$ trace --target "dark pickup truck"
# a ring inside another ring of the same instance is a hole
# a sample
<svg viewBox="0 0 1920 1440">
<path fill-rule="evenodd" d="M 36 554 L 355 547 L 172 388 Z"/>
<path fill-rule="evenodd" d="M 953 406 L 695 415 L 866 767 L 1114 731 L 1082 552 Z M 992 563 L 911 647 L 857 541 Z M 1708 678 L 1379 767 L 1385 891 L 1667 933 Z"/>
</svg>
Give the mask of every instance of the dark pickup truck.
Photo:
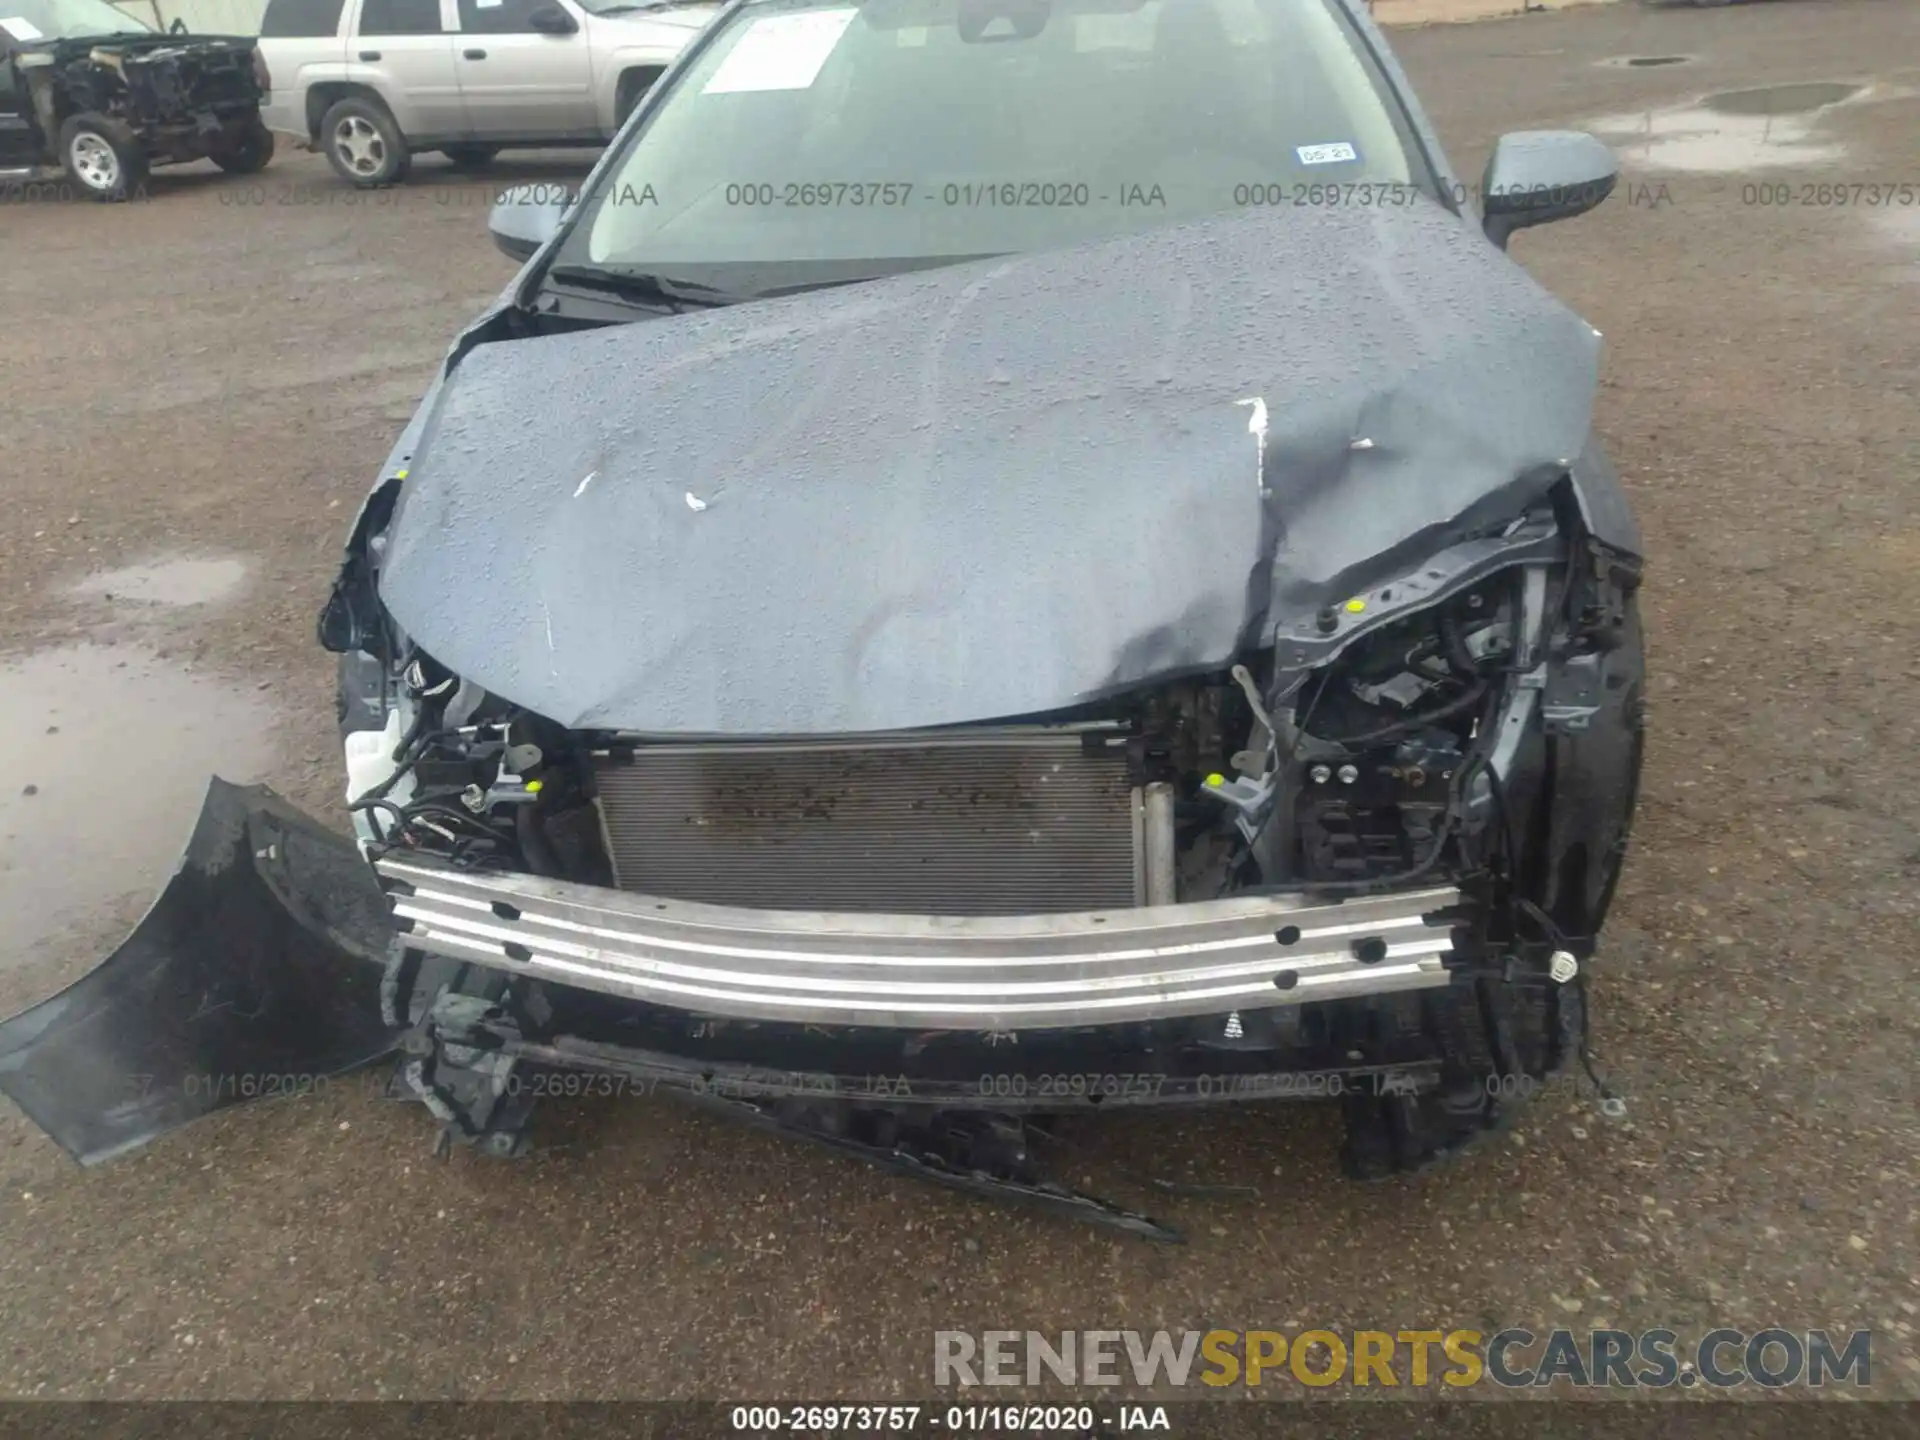
<svg viewBox="0 0 1920 1440">
<path fill-rule="evenodd" d="M 0 0 L 0 171 L 37 176 L 43 167 L 59 167 L 80 194 L 115 201 L 139 192 L 151 167 L 210 158 L 230 173 L 254 173 L 270 162 L 275 144 L 259 113 L 268 82 L 252 38 L 161 33 L 104 0 Z"/>
</svg>

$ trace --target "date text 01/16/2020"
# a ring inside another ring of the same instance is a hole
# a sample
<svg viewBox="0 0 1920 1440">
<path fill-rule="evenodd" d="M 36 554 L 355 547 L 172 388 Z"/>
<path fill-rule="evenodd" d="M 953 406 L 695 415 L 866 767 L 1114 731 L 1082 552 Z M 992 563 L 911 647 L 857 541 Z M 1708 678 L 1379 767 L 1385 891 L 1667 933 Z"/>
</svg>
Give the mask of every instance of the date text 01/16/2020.
<svg viewBox="0 0 1920 1440">
<path fill-rule="evenodd" d="M 1167 1431 L 1172 1428 L 1164 1406 L 1122 1405 L 1109 1410 L 1087 1405 L 953 1405 L 942 1408 L 913 1405 L 743 1405 L 730 1407 L 729 1428 L 739 1433 L 926 1433 L 930 1432 L 979 1433 L 1085 1434 L 1108 1431 Z"/>
</svg>

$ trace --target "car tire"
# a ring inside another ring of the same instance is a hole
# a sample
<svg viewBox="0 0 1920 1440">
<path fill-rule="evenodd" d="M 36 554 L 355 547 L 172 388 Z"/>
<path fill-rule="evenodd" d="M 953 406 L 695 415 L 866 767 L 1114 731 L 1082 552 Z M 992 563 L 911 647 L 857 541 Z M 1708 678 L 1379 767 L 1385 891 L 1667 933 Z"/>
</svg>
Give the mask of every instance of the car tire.
<svg viewBox="0 0 1920 1440">
<path fill-rule="evenodd" d="M 615 130 L 622 128 L 633 111 L 663 73 L 664 67 L 646 66 L 628 70 L 620 76 L 616 92 L 615 115 Z"/>
<path fill-rule="evenodd" d="M 399 183 L 405 179 L 411 167 L 411 152 L 401 131 L 386 107 L 372 98 L 351 95 L 329 107 L 321 121 L 319 142 L 336 174 L 357 188 L 372 189 Z"/>
<path fill-rule="evenodd" d="M 67 178 L 82 193 L 101 202 L 117 202 L 144 191 L 149 164 L 143 147 L 128 126 L 107 116 L 83 112 L 66 120 L 60 128 L 60 154 Z"/>
<path fill-rule="evenodd" d="M 258 173 L 266 167 L 275 154 L 275 141 L 272 131 L 261 121 L 256 118 L 231 137 L 227 143 L 210 156 L 222 170 L 230 174 L 247 175 Z"/>
<path fill-rule="evenodd" d="M 454 169 L 473 170 L 485 168 L 498 156 L 500 147 L 480 144 L 462 144 L 443 147 L 442 151 Z"/>
</svg>

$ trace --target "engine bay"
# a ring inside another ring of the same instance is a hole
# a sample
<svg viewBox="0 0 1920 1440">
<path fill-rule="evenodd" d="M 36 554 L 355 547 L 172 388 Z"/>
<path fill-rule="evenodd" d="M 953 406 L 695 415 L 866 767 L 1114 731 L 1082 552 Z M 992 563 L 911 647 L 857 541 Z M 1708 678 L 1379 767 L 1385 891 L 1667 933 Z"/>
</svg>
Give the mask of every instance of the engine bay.
<svg viewBox="0 0 1920 1440">
<path fill-rule="evenodd" d="M 1327 663 L 1296 677 L 1284 703 L 1268 708 L 1271 662 L 1190 677 L 1075 713 L 1027 723 L 875 736 L 716 741 L 565 731 L 460 679 L 413 650 L 391 664 L 359 651 L 342 658 L 343 719 L 355 820 L 367 845 L 427 851 L 462 866 L 522 871 L 675 898 L 782 908 L 985 914 L 1208 900 L 1250 887 L 1385 885 L 1465 869 L 1465 852 L 1442 855 L 1473 811 L 1470 781 L 1485 777 L 1497 715 L 1517 689 L 1513 672 L 1527 571 L 1514 568 L 1362 634 Z"/>
</svg>

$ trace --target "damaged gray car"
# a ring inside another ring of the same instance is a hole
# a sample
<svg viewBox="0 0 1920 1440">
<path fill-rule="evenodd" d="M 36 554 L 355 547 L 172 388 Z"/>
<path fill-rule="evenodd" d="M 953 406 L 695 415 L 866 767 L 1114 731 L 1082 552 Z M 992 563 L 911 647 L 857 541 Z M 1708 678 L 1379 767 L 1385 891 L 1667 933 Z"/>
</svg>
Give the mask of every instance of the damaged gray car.
<svg viewBox="0 0 1920 1440">
<path fill-rule="evenodd" d="M 83 1161 L 113 1155 L 209 1110 L 397 1052 L 391 1088 L 431 1110 L 438 1144 L 517 1154 L 553 1077 L 661 1089 L 910 1173 L 1165 1238 L 1164 1225 L 1050 1178 L 1033 1143 L 1065 1114 L 1308 1097 L 1343 1107 L 1349 1170 L 1367 1178 L 1421 1168 L 1500 1126 L 1543 1077 L 1585 1061 L 1586 976 L 1624 857 L 1642 755 L 1641 540 L 1591 427 L 1600 337 L 1502 253 L 1513 230 L 1589 210 L 1611 189 L 1615 162 L 1591 137 L 1534 131 L 1500 140 L 1477 198 L 1456 181 L 1376 27 L 1345 0 L 736 0 L 657 84 L 577 195 L 519 189 L 495 209 L 495 237 L 527 263 L 495 305 L 459 337 L 352 528 L 318 637 L 338 657 L 351 841 L 262 792 L 215 784 L 185 864 L 142 927 L 96 973 L 0 1028 L 0 1087 Z"/>
<path fill-rule="evenodd" d="M 35 176 L 43 167 L 58 167 L 81 196 L 118 201 L 140 192 L 152 167 L 209 159 L 231 174 L 255 174 L 271 161 L 275 143 L 259 112 L 268 81 L 253 38 L 156 32 L 141 19 L 103 0 L 0 0 L 0 174 Z"/>
</svg>

